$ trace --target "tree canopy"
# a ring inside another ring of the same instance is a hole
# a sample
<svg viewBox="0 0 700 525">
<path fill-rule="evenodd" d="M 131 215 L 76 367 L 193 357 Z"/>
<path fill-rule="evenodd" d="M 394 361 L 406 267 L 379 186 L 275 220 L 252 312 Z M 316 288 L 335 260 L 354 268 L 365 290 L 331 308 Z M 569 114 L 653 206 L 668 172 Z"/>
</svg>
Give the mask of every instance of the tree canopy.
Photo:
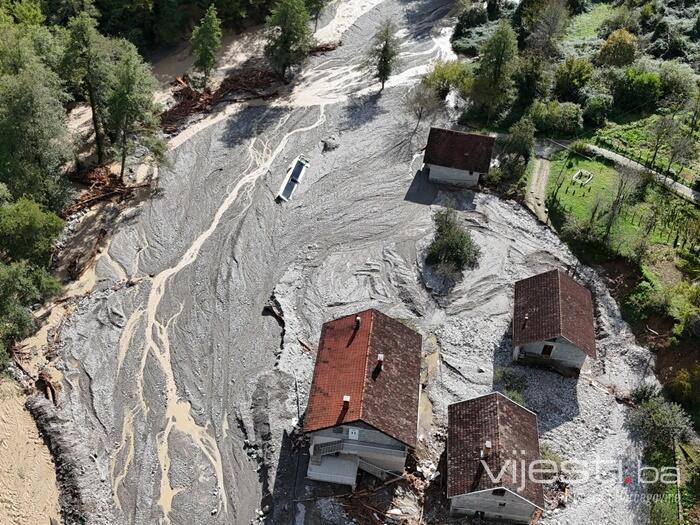
<svg viewBox="0 0 700 525">
<path fill-rule="evenodd" d="M 268 33 L 265 54 L 271 66 L 280 76 L 284 77 L 290 66 L 301 63 L 308 54 L 312 43 L 311 33 L 308 27 L 309 15 L 303 0 L 281 0 L 268 16 L 266 24 Z"/>
<path fill-rule="evenodd" d="M 220 21 L 217 15 L 217 11 L 215 5 L 211 4 L 207 10 L 199 25 L 194 28 L 191 40 L 193 53 L 195 54 L 194 68 L 203 74 L 205 87 L 212 70 L 216 64 L 216 54 L 221 46 L 221 40 L 222 34 Z"/>
<path fill-rule="evenodd" d="M 383 90 L 386 82 L 390 77 L 398 59 L 399 51 L 399 41 L 395 35 L 396 29 L 393 23 L 389 20 L 386 20 L 381 23 L 379 28 L 375 34 L 367 55 L 367 66 L 374 74 L 374 76 L 381 84 L 380 92 Z"/>
</svg>

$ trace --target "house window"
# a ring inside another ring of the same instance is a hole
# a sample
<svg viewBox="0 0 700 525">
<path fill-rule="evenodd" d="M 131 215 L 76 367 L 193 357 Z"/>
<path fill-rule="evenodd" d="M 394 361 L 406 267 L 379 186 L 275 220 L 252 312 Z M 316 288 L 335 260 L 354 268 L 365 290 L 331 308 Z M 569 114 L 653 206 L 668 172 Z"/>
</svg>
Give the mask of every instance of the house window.
<svg viewBox="0 0 700 525">
<path fill-rule="evenodd" d="M 505 502 L 501 502 L 500 504 L 499 502 L 499 507 L 505 507 L 506 505 L 506 503 Z"/>
<path fill-rule="evenodd" d="M 505 496 L 506 491 L 502 488 L 498 488 L 500 489 L 495 489 L 492 491 L 492 495 L 497 496 Z"/>
<path fill-rule="evenodd" d="M 332 430 L 333 434 L 334 433 L 342 434 L 343 432 L 343 427 L 334 427 Z"/>
<path fill-rule="evenodd" d="M 545 357 L 551 357 L 552 352 L 554 348 L 554 346 L 552 345 L 544 345 L 542 352 L 542 355 Z"/>
</svg>

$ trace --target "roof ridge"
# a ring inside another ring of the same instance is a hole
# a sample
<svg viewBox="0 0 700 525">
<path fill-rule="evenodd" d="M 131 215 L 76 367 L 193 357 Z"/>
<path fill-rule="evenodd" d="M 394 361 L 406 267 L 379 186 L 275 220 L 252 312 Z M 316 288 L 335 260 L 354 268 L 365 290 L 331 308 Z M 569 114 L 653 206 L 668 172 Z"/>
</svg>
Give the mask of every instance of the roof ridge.
<svg viewBox="0 0 700 525">
<path fill-rule="evenodd" d="M 372 335 L 374 324 L 375 309 L 367 309 L 370 315 L 370 319 L 369 322 L 370 324 L 367 337 L 367 349 L 365 353 L 365 360 L 363 370 L 363 377 L 362 390 L 360 402 L 360 406 L 359 419 L 364 419 L 365 406 L 364 404 L 365 394 L 367 386 L 367 368 L 369 360 L 369 356 L 372 346 Z"/>
<path fill-rule="evenodd" d="M 562 291 L 561 274 L 562 274 L 561 270 L 558 268 L 555 269 L 557 276 L 557 292 L 558 300 L 557 304 L 558 310 L 558 320 L 559 324 L 558 329 L 559 337 L 563 337 L 564 328 L 563 317 L 562 302 L 563 304 Z"/>
</svg>

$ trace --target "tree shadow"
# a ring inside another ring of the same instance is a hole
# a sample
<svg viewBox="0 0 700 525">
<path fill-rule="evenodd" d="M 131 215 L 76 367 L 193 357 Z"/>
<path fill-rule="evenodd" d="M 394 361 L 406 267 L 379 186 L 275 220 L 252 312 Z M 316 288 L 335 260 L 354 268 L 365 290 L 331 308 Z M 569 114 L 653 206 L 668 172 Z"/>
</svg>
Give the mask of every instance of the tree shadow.
<svg viewBox="0 0 700 525">
<path fill-rule="evenodd" d="M 418 40 L 428 39 L 432 37 L 433 30 L 447 16 L 454 6 L 453 2 L 441 0 L 438 2 L 431 0 L 401 0 L 407 7 L 404 17 L 406 23 L 406 27 L 409 28 L 409 35 Z"/>
<path fill-rule="evenodd" d="M 503 335 L 494 353 L 493 360 L 493 390 L 503 392 L 506 396 L 518 398 L 518 392 L 523 399 L 513 399 L 517 402 L 524 401 L 523 405 L 537 414 L 540 435 L 576 418 L 581 413 L 577 395 L 578 378 L 566 377 L 554 371 L 544 368 L 518 364 L 512 360 L 513 353 L 512 336 L 509 327 Z"/>
<path fill-rule="evenodd" d="M 381 93 L 371 93 L 373 94 L 359 96 L 350 98 L 349 102 L 346 107 L 343 117 L 341 127 L 347 130 L 356 130 L 368 124 L 381 115 L 388 112 L 380 106 Z"/>
<path fill-rule="evenodd" d="M 221 137 L 221 141 L 228 147 L 232 147 L 240 145 L 249 140 L 264 135 L 267 130 L 273 126 L 278 124 L 283 115 L 287 114 L 290 110 L 286 108 L 277 106 L 270 107 L 264 106 L 251 105 L 245 107 L 240 111 L 228 118 L 226 128 Z"/>
</svg>

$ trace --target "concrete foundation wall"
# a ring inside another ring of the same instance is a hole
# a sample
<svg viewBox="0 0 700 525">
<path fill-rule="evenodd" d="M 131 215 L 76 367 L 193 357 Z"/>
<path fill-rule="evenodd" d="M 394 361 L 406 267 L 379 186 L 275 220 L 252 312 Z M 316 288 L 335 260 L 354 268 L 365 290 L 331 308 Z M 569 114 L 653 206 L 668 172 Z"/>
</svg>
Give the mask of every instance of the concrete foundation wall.
<svg viewBox="0 0 700 525">
<path fill-rule="evenodd" d="M 535 358 L 543 364 L 551 363 L 553 366 L 558 365 L 565 368 L 580 370 L 585 362 L 586 354 L 578 348 L 562 338 L 558 338 L 555 342 L 544 341 L 526 344 L 515 348 L 514 355 L 514 359 L 522 358 Z M 554 347 L 552 351 L 551 356 L 547 357 L 541 354 L 546 344 Z"/>
<path fill-rule="evenodd" d="M 478 512 L 483 512 L 485 518 L 511 521 L 517 523 L 528 523 L 537 507 L 507 490 L 503 496 L 494 495 L 490 490 L 452 497 L 450 501 L 451 513 L 456 516 L 473 516 Z"/>
<path fill-rule="evenodd" d="M 477 172 L 472 172 L 446 167 L 429 164 L 424 165 L 429 168 L 429 181 L 437 183 L 450 184 L 468 187 L 473 187 L 477 185 L 481 174 Z"/>
</svg>

